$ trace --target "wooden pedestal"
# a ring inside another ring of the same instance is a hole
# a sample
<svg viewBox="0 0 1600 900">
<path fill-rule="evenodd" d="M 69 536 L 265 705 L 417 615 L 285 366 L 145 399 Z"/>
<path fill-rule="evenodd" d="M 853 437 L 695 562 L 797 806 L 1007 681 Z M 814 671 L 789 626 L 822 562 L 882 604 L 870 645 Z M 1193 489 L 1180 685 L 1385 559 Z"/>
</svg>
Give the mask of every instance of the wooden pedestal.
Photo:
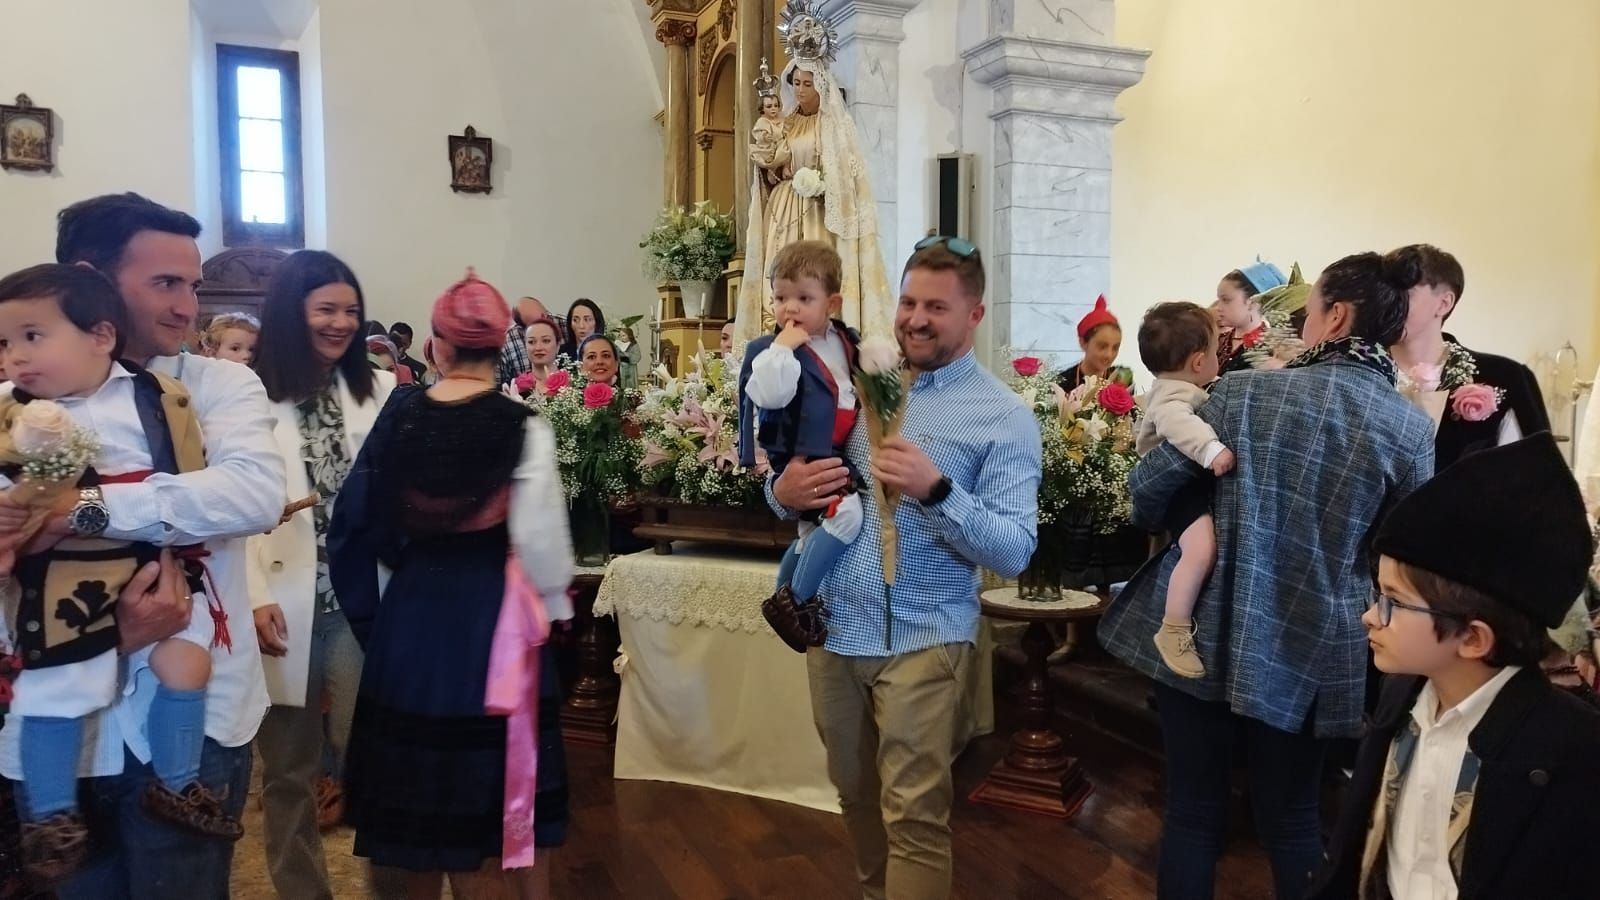
<svg viewBox="0 0 1600 900">
<path fill-rule="evenodd" d="M 1093 791 L 1078 760 L 1068 754 L 1063 737 L 1052 727 L 1051 687 L 1048 675 L 1048 658 L 1053 645 L 1046 623 L 1098 616 L 1105 602 L 1086 609 L 1030 609 L 1022 602 L 991 603 L 992 591 L 981 603 L 985 616 L 1029 623 L 1021 644 L 1026 656 L 1025 677 L 1021 695 L 1022 725 L 1011 737 L 1007 753 L 969 797 L 972 801 L 1064 818 L 1073 816 Z"/>
<path fill-rule="evenodd" d="M 766 507 L 748 508 L 691 504 L 666 498 L 646 498 L 638 500 L 642 515 L 642 524 L 634 529 L 635 536 L 653 542 L 655 553 L 664 555 L 672 553 L 672 541 L 679 540 L 764 549 L 783 549 L 795 540 L 797 523 L 781 521 Z"/>
<path fill-rule="evenodd" d="M 615 720 L 620 690 L 620 679 L 611 668 L 620 643 L 615 620 L 594 617 L 593 607 L 602 577 L 597 575 L 580 575 L 575 578 L 574 621 L 577 638 L 578 676 L 562 709 L 561 718 L 563 733 L 568 742 L 609 747 L 615 740 Z"/>
</svg>

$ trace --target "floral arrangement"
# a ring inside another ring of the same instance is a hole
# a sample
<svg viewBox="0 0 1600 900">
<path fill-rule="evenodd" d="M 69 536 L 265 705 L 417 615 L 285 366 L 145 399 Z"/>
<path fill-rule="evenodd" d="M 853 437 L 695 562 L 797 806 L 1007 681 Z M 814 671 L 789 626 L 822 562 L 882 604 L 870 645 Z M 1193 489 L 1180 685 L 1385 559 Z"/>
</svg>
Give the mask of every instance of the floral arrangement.
<svg viewBox="0 0 1600 900">
<path fill-rule="evenodd" d="M 528 395 L 525 402 L 549 420 L 556 436 L 556 456 L 565 495 L 570 501 L 583 497 L 605 500 L 624 500 L 632 496 L 638 485 L 638 466 L 641 450 L 631 412 L 639 399 L 636 391 L 619 391 L 609 385 L 576 377 L 565 371 L 555 371 L 547 378 L 542 392 Z"/>
<path fill-rule="evenodd" d="M 796 194 L 802 198 L 811 199 L 822 196 L 826 193 L 827 182 L 825 177 L 819 169 L 808 167 L 799 168 L 794 174 L 792 181 L 792 187 Z"/>
<path fill-rule="evenodd" d="M 640 428 L 643 450 L 639 465 L 641 485 L 685 502 L 732 506 L 753 506 L 763 504 L 763 486 L 767 468 L 761 459 L 753 470 L 739 465 L 737 450 L 739 357 L 715 358 L 703 353 L 694 356 L 694 370 L 681 379 L 672 378 L 663 364 L 651 372 L 655 386 L 645 391 L 635 416 Z"/>
<path fill-rule="evenodd" d="M 718 212 L 709 201 L 702 201 L 689 210 L 681 207 L 664 209 L 639 246 L 645 250 L 645 268 L 650 277 L 663 281 L 700 280 L 709 282 L 718 278 L 735 252 L 734 222 L 730 215 Z"/>
<path fill-rule="evenodd" d="M 869 446 L 874 457 L 885 439 L 896 437 L 899 433 L 911 376 L 903 361 L 898 344 L 893 339 L 872 335 L 860 341 L 854 382 L 866 421 Z M 895 512 L 899 499 L 898 492 L 887 488 L 874 479 L 874 497 L 878 506 L 881 521 L 880 548 L 886 586 L 894 583 L 898 538 L 895 522 Z"/>
<path fill-rule="evenodd" d="M 1134 448 L 1138 411 L 1131 389 L 1131 375 L 1115 369 L 1110 377 L 1091 376 L 1069 394 L 1058 385 L 1059 371 L 1048 368 L 1035 356 L 1014 358 L 1008 384 L 1040 422 L 1043 455 L 1042 473 L 1038 502 L 1038 519 L 1041 524 L 1054 524 L 1074 510 L 1087 514 L 1097 532 L 1109 535 L 1129 523 L 1133 509 L 1127 479 L 1138 458 Z"/>
</svg>

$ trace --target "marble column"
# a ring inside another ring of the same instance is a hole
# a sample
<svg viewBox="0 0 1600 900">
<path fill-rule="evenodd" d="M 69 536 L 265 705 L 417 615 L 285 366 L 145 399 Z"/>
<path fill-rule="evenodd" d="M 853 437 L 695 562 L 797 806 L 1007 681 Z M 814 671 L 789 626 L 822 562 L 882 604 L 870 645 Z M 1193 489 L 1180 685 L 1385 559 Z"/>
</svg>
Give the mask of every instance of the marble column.
<svg viewBox="0 0 1600 900">
<path fill-rule="evenodd" d="M 879 242 L 885 257 L 886 270 L 893 279 L 903 263 L 897 243 L 899 148 L 898 144 L 899 46 L 905 37 L 902 25 L 903 17 L 922 0 L 823 0 L 819 10 L 834 23 L 839 39 L 837 60 L 831 68 L 848 95 L 847 104 L 857 127 L 871 177 L 878 213 Z"/>
<path fill-rule="evenodd" d="M 666 109 L 666 160 L 664 198 L 667 205 L 691 205 L 693 200 L 694 151 L 692 127 L 693 100 L 694 94 L 690 61 L 690 49 L 698 35 L 695 21 L 667 18 L 658 23 L 655 38 L 666 46 L 667 60 Z"/>
<path fill-rule="evenodd" d="M 989 293 L 995 345 L 1055 355 L 1060 362 L 1069 363 L 1081 357 L 1074 326 L 1109 287 L 1111 148 L 1116 96 L 1141 79 L 1149 51 L 1038 36 L 1042 29 L 1091 39 L 1110 34 L 1109 1 L 1079 0 L 1086 9 L 1081 19 L 1051 16 L 1028 24 L 1029 34 L 1003 32 L 989 36 L 962 52 L 972 78 L 992 89 L 993 153 L 993 228 L 985 249 L 989 270 Z M 989 27 L 1021 27 L 1007 0 L 996 0 Z"/>
</svg>

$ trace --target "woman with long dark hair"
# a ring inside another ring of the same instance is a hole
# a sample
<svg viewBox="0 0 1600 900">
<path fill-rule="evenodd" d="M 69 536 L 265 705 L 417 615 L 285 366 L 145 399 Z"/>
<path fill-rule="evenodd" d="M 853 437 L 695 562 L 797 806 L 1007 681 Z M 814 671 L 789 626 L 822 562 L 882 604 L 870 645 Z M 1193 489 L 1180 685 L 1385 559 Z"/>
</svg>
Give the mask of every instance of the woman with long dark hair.
<svg viewBox="0 0 1600 900">
<path fill-rule="evenodd" d="M 581 298 L 572 302 L 567 315 L 567 335 L 562 349 L 567 357 L 575 361 L 579 359 L 578 349 L 585 339 L 593 335 L 606 335 L 606 321 L 603 313 L 595 302 L 586 298 Z"/>
<path fill-rule="evenodd" d="M 290 515 L 272 533 L 253 539 L 252 604 L 272 705 L 256 738 L 263 762 L 263 799 L 268 866 L 279 895 L 287 897 L 332 896 L 318 830 L 318 809 L 332 796 L 333 786 L 324 780 L 324 741 L 330 742 L 335 780 L 348 738 L 362 656 L 328 576 L 327 536 L 336 497 L 395 382 L 393 374 L 372 370 L 362 336 L 366 312 L 359 282 L 345 263 L 325 251 L 306 250 L 293 254 L 278 267 L 264 299 L 256 368 L 277 416 L 274 435 L 286 464 L 290 501 L 316 496 L 313 504 Z M 326 730 L 323 715 L 324 696 L 329 699 Z"/>
<path fill-rule="evenodd" d="M 1311 349 L 1280 371 L 1253 370 L 1224 375 L 1199 413 L 1237 457 L 1235 472 L 1218 480 L 1213 502 L 1218 560 L 1196 606 L 1194 643 L 1208 670 L 1202 679 L 1181 678 L 1164 665 L 1150 636 L 1159 630 L 1167 589 L 1179 555 L 1172 543 L 1138 572 L 1107 610 L 1097 634 L 1111 652 L 1154 681 L 1165 746 L 1167 795 L 1157 887 L 1161 898 L 1210 898 L 1225 835 L 1236 738 L 1247 756 L 1256 831 L 1270 856 L 1277 897 L 1299 897 L 1322 859 L 1319 805 L 1323 756 L 1329 739 L 1355 737 L 1362 727 L 1368 642 L 1360 618 L 1371 598 L 1375 565 L 1369 541 L 1386 509 L 1432 476 L 1432 423 L 1395 390 L 1396 368 L 1386 348 L 1402 335 L 1408 310 L 1405 275 L 1373 252 L 1343 258 L 1325 269 L 1308 298 L 1303 339 Z M 1202 470 L 1168 443 L 1142 458 L 1130 477 L 1135 522 L 1157 530 L 1171 498 Z"/>
<path fill-rule="evenodd" d="M 442 379 L 428 390 L 402 389 L 380 418 L 340 498 L 330 539 L 333 581 L 366 654 L 346 771 L 346 821 L 356 828 L 355 852 L 379 866 L 406 870 L 408 897 L 438 897 L 446 873 L 455 897 L 544 896 L 550 867 L 540 855 L 563 842 L 567 815 L 557 674 L 551 654 L 540 651 L 541 623 L 571 619 L 567 590 L 573 571 L 572 552 L 552 430 L 546 421 L 499 391 L 496 366 L 511 315 L 498 291 L 469 274 L 435 302 L 431 353 Z M 393 573 L 386 585 L 379 584 L 378 565 Z"/>
</svg>

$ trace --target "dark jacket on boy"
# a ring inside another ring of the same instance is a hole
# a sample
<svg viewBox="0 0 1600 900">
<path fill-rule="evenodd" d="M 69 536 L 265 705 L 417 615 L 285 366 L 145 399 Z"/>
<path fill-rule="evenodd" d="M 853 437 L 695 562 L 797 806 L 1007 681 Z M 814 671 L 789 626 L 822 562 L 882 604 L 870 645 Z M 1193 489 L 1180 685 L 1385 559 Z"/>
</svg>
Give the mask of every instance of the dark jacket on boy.
<svg viewBox="0 0 1600 900">
<path fill-rule="evenodd" d="M 1531 897 L 1540 900 L 1591 900 L 1600 896 L 1600 872 L 1590 856 L 1600 831 L 1600 713 L 1550 684 L 1536 668 L 1525 668 L 1509 680 L 1468 739 L 1469 747 L 1481 762 L 1457 878 L 1459 900 L 1500 900 Z M 1380 794 L 1391 745 L 1407 722 L 1426 679 L 1408 676 L 1387 678 L 1359 755 L 1329 847 L 1327 864 L 1314 880 L 1305 900 L 1389 899 L 1386 868 L 1382 863 L 1362 872 L 1367 835 Z"/>
</svg>

